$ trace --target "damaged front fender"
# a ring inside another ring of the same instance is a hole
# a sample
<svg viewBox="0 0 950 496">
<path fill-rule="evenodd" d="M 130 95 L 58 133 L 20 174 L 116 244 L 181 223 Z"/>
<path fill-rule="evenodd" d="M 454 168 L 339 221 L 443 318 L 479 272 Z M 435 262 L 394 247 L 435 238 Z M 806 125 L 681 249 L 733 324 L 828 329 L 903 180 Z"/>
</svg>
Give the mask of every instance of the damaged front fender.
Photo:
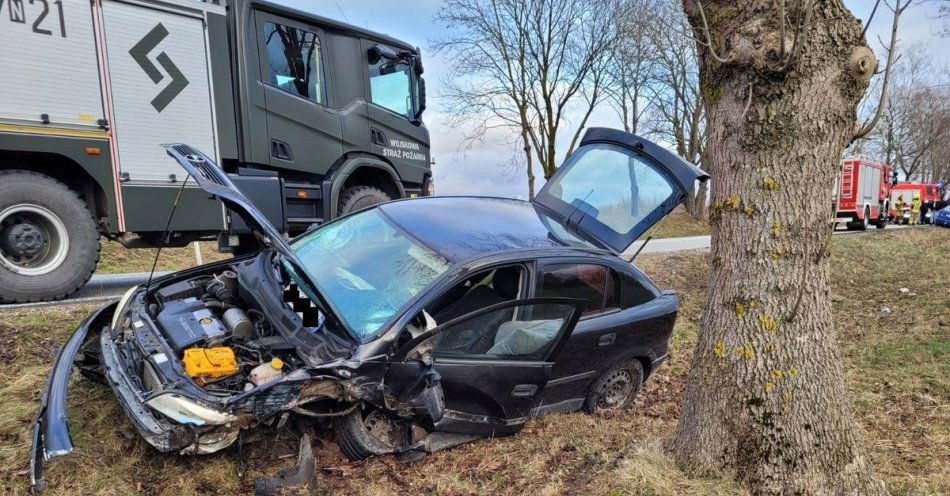
<svg viewBox="0 0 950 496">
<path fill-rule="evenodd" d="M 58 353 L 42 396 L 36 422 L 33 427 L 30 469 L 31 485 L 37 492 L 45 489 L 44 464 L 52 458 L 68 454 L 74 449 L 68 427 L 66 406 L 68 385 L 75 357 L 90 331 L 107 325 L 116 309 L 117 303 L 113 302 L 92 313 L 83 321 Z"/>
</svg>

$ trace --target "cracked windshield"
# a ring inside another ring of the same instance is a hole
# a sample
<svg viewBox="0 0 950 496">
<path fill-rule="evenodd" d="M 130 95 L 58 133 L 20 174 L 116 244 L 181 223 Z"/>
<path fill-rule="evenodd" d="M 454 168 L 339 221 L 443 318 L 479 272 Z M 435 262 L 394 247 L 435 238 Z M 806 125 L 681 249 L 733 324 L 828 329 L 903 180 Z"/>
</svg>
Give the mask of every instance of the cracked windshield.
<svg viewBox="0 0 950 496">
<path fill-rule="evenodd" d="M 362 342 L 370 337 L 399 309 L 448 268 L 449 262 L 397 229 L 375 209 L 342 219 L 318 229 L 294 242 L 293 247 L 309 277 L 328 300 L 353 334 Z"/>
</svg>

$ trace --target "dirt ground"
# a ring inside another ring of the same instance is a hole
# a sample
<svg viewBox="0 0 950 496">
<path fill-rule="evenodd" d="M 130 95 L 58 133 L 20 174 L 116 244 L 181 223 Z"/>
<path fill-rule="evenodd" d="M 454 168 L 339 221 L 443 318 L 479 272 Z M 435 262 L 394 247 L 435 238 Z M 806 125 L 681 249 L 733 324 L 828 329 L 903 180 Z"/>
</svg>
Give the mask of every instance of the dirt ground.
<svg viewBox="0 0 950 496">
<path fill-rule="evenodd" d="M 672 359 L 651 378 L 631 412 L 605 416 L 553 415 L 532 422 L 515 437 L 479 441 L 407 464 L 385 456 L 359 463 L 348 463 L 325 434 L 315 442 L 320 494 L 450 494 L 732 495 L 745 493 L 727 478 L 685 478 L 662 448 L 675 426 L 685 377 L 697 330 L 706 281 L 706 253 L 691 252 L 660 256 L 642 256 L 637 263 L 663 287 L 680 291 L 682 307 L 671 344 Z M 835 237 L 832 249 L 835 318 L 858 420 L 879 474 L 894 495 L 950 495 L 950 383 L 950 230 L 920 228 Z M 48 464 L 49 494 L 244 494 L 252 492 L 254 477 L 270 475 L 293 464 L 297 441 L 290 432 L 264 431 L 257 442 L 251 440 L 212 456 L 188 457 L 160 454 L 140 440 L 108 389 L 73 375 L 69 411 L 76 452 Z M 0 314 L 0 475 L 0 493 L 28 494 L 29 431 L 53 354 L 91 307 Z"/>
</svg>

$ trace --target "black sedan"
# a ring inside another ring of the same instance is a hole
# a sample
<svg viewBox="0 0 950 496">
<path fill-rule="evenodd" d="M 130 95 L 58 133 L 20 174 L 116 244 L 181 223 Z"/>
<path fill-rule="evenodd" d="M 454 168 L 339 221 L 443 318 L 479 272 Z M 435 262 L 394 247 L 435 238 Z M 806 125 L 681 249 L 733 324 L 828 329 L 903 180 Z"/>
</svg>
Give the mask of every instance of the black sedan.
<svg viewBox="0 0 950 496">
<path fill-rule="evenodd" d="M 695 182 L 709 176 L 648 140 L 610 129 L 590 129 L 576 150 L 532 201 L 477 197 L 433 197 L 380 204 L 324 224 L 288 243 L 209 158 L 185 145 L 168 145 L 167 150 L 205 190 L 254 227 L 262 249 L 252 254 L 171 274 L 129 291 L 121 300 L 90 314 L 60 351 L 43 396 L 33 435 L 33 483 L 42 483 L 44 462 L 73 450 L 66 420 L 67 381 L 74 365 L 86 376 L 109 385 L 141 436 L 159 451 L 187 454 L 211 453 L 233 444 L 241 430 L 284 421 L 291 415 L 331 420 L 342 453 L 354 460 L 385 453 L 423 454 L 482 437 L 512 435 L 529 419 L 552 412 L 629 408 L 644 380 L 664 361 L 678 306 L 676 293 L 661 290 L 619 254 L 683 200 Z"/>
</svg>

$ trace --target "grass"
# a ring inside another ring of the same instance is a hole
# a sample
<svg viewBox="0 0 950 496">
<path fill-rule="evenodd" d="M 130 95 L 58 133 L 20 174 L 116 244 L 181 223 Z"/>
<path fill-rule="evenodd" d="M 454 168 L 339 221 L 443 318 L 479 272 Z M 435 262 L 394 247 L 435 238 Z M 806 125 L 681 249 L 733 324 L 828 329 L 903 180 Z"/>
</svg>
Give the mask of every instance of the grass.
<svg viewBox="0 0 950 496">
<path fill-rule="evenodd" d="M 679 206 L 672 211 L 657 224 L 653 233 L 653 238 L 666 238 L 709 235 L 709 225 L 707 221 L 702 220 L 698 220 L 689 215 L 683 206 Z"/>
<path fill-rule="evenodd" d="M 673 359 L 648 382 L 631 413 L 591 417 L 583 414 L 553 415 L 532 422 L 518 436 L 474 442 L 407 465 L 386 456 L 355 464 L 346 462 L 328 436 L 320 434 L 316 448 L 321 494 L 488 494 L 697 495 L 710 496 L 746 494 L 726 478 L 685 478 L 662 448 L 674 428 L 706 287 L 706 256 L 702 251 L 667 255 L 645 255 L 637 261 L 662 287 L 676 288 L 681 296 L 681 311 L 671 343 Z M 950 495 L 950 330 L 950 268 L 942 258 L 950 251 L 950 230 L 906 229 L 835 237 L 832 246 L 834 312 L 857 416 L 879 475 L 894 495 Z M 261 440 L 202 457 L 162 456 L 139 439 L 109 390 L 74 376 L 68 410 L 76 452 L 48 464 L 48 479 L 52 494 L 244 494 L 252 491 L 254 477 L 272 474 L 292 464 L 297 442 L 289 432 L 264 431 Z M 25 495 L 28 491 L 29 429 L 54 351 L 91 307 L 0 314 L 0 493 Z"/>
<path fill-rule="evenodd" d="M 97 273 L 147 272 L 151 270 L 157 249 L 151 248 L 126 249 L 120 243 L 103 239 L 101 255 Z M 161 271 L 179 270 L 197 265 L 194 246 L 190 244 L 186 247 L 178 248 L 166 247 L 162 249 L 156 270 Z M 204 263 L 220 260 L 230 256 L 217 251 L 216 242 L 198 242 Z"/>
</svg>

